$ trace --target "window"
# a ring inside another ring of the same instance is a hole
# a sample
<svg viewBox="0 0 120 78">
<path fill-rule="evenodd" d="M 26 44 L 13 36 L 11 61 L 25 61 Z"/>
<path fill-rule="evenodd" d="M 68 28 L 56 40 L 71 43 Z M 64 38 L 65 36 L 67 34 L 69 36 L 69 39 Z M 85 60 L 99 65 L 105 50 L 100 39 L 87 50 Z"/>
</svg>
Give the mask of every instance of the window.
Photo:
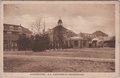
<svg viewBox="0 0 120 78">
<path fill-rule="evenodd" d="M 12 34 L 12 32 L 10 31 L 8 31 L 7 34 Z"/>
<path fill-rule="evenodd" d="M 21 33 L 22 29 L 21 26 L 20 28 L 19 26 L 18 29 Z"/>
<path fill-rule="evenodd" d="M 7 44 L 7 40 L 4 40 L 4 44 Z"/>
<path fill-rule="evenodd" d="M 16 26 L 15 25 L 14 30 L 18 30 L 18 27 Z"/>
<path fill-rule="evenodd" d="M 13 31 L 14 29 L 13 25 L 12 27 L 11 25 L 9 28 L 10 31 Z"/>
</svg>

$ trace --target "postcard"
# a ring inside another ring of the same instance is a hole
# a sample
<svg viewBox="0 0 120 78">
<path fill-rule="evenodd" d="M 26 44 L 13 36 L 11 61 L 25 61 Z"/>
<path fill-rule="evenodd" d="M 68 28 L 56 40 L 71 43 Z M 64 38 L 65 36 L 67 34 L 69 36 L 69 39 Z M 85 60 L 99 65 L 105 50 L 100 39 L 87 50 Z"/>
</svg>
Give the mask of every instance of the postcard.
<svg viewBox="0 0 120 78">
<path fill-rule="evenodd" d="M 118 78 L 119 76 L 119 42 L 120 38 L 119 29 L 119 1 L 3 1 L 1 2 L 0 25 L 0 37 L 1 35 L 0 44 L 0 51 L 1 49 L 0 57 L 1 61 L 0 62 L 0 66 L 2 70 L 0 70 L 1 74 L 0 78 Z"/>
</svg>

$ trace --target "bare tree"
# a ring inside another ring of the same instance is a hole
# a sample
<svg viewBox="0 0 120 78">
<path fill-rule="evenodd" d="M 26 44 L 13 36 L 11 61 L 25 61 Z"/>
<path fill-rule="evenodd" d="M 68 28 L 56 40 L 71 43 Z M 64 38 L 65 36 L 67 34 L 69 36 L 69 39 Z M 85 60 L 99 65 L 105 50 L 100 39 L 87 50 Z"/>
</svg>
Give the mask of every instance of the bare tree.
<svg viewBox="0 0 120 78">
<path fill-rule="evenodd" d="M 39 34 L 39 36 L 42 32 L 42 28 L 43 30 L 42 25 L 43 25 L 42 21 L 42 17 L 38 18 L 35 22 L 32 23 L 31 28 L 31 29 L 34 33 L 35 34 Z"/>
</svg>

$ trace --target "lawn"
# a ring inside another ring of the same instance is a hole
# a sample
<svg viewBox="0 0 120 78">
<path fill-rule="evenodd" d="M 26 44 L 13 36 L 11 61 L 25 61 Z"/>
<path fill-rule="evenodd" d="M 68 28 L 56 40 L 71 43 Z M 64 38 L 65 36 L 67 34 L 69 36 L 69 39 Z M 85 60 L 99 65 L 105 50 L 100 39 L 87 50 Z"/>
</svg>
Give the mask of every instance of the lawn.
<svg viewBox="0 0 120 78">
<path fill-rule="evenodd" d="M 19 51 L 11 52 L 4 52 L 4 71 L 7 72 L 114 72 L 115 70 L 115 62 L 113 61 L 99 61 L 99 59 L 108 59 L 113 60 L 115 57 L 115 49 L 111 48 L 85 48 L 81 49 L 73 49 L 57 50 L 53 50 L 42 52 L 33 52 L 29 51 L 25 52 L 24 51 L 20 52 Z M 86 60 L 83 58 L 94 58 L 98 59 L 97 61 L 93 60 Z"/>
</svg>

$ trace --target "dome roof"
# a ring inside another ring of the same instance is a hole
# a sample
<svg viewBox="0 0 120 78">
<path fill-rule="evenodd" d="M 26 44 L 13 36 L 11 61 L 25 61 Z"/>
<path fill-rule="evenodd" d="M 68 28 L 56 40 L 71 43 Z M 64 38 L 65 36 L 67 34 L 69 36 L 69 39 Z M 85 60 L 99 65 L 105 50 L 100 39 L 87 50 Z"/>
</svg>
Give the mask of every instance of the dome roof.
<svg viewBox="0 0 120 78">
<path fill-rule="evenodd" d="M 60 19 L 59 18 L 58 23 L 62 23 L 62 20 Z"/>
</svg>

